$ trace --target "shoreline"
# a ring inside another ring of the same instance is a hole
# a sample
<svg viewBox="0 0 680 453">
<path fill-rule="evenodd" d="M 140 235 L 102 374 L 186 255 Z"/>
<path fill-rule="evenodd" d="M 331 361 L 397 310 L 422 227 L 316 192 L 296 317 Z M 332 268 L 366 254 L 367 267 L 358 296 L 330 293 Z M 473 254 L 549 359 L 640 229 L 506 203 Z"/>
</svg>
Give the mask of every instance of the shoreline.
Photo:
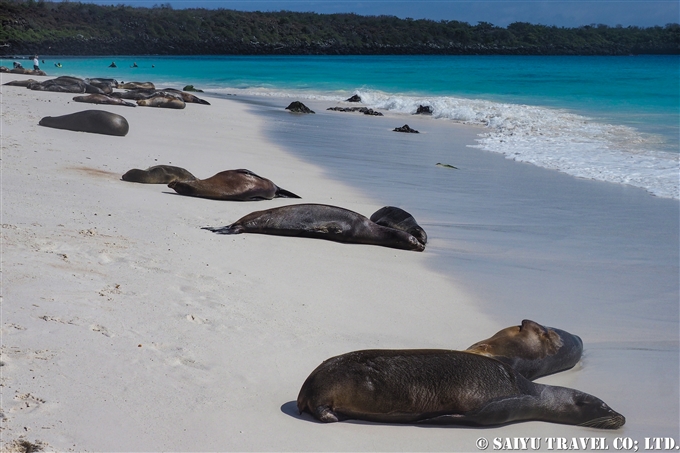
<svg viewBox="0 0 680 453">
<path fill-rule="evenodd" d="M 527 199 L 503 191 L 540 174 L 539 182 L 560 181 L 557 187 L 579 188 L 578 198 L 594 194 L 599 203 L 618 198 L 623 210 L 629 198 L 634 204 L 648 205 L 641 190 L 590 183 L 465 147 L 475 131 L 465 127 L 436 125 L 420 134 L 393 134 L 392 116 L 379 121 L 348 113 L 297 116 L 282 110 L 286 100 L 255 105 L 211 98 L 212 106 L 188 105 L 183 111 L 69 103 L 72 94 L 34 92 L 18 87 L 3 87 L 3 443 L 22 436 L 32 442 L 40 438 L 54 450 L 470 451 L 479 437 L 607 437 L 677 436 L 677 315 L 664 313 L 676 284 L 667 280 L 669 269 L 658 275 L 664 285 L 644 301 L 652 306 L 638 328 L 625 307 L 611 306 L 627 289 L 607 294 L 618 281 L 611 272 L 624 268 L 627 273 L 643 266 L 647 275 L 673 258 L 671 252 L 655 262 L 657 249 L 634 253 L 639 243 L 627 245 L 619 256 L 609 255 L 637 235 L 610 234 L 611 246 L 596 248 L 592 262 L 611 264 L 587 268 L 605 285 L 595 293 L 596 309 L 574 298 L 593 291 L 592 281 L 579 291 L 577 277 L 558 280 L 565 248 L 578 250 L 567 262 L 570 265 L 590 247 L 576 236 L 585 230 L 590 242 L 607 218 L 582 227 L 578 222 L 587 213 L 559 198 L 553 208 L 540 203 L 529 226 L 515 221 Z M 535 422 L 485 429 L 463 427 L 430 428 L 345 422 L 328 426 L 297 415 L 293 402 L 304 379 L 323 359 L 359 348 L 464 348 L 524 318 L 570 331 L 585 339 L 587 353 L 574 369 L 540 380 L 596 394 L 629 419 L 619 432 L 594 431 L 584 428 Z M 260 202 L 227 202 L 177 196 L 163 186 L 124 183 L 118 177 L 132 167 L 179 164 L 201 178 L 231 168 L 248 168 L 303 197 L 302 202 L 335 204 L 368 215 L 385 204 L 401 205 L 415 216 L 432 239 L 424 253 L 264 235 L 219 236 L 200 230 L 201 225 L 225 225 L 255 210 L 292 203 L 281 199 Z M 41 116 L 67 113 L 65 110 L 103 109 L 124 115 L 131 123 L 129 136 L 121 138 L 43 128 L 36 125 Z M 428 154 L 413 165 L 409 151 L 425 140 L 441 145 L 462 170 L 455 172 L 433 166 L 442 155 Z M 344 158 L 332 146 L 338 135 L 351 130 L 354 137 L 353 159 Z M 529 275 L 529 301 L 516 300 L 522 280 L 497 299 L 508 278 Z M 544 267 L 547 254 L 553 264 L 537 273 L 546 276 L 543 287 L 521 268 Z M 355 159 L 365 153 L 367 144 L 382 152 L 370 165 L 361 165 Z M 448 179 L 447 190 L 434 191 L 419 181 Z M 553 222 L 566 218 L 550 214 L 565 209 L 570 224 L 550 232 Z M 547 294 L 568 291 L 555 301 L 536 302 Z M 510 182 L 488 183 L 510 171 Z M 649 240 L 662 250 L 666 235 Z M 501 277 L 496 285 L 482 286 L 485 279 Z M 676 332 L 676 340 L 662 341 L 667 332 Z M 337 129 L 324 127 L 331 118 Z M 311 160 L 308 153 L 326 153 Z"/>
</svg>

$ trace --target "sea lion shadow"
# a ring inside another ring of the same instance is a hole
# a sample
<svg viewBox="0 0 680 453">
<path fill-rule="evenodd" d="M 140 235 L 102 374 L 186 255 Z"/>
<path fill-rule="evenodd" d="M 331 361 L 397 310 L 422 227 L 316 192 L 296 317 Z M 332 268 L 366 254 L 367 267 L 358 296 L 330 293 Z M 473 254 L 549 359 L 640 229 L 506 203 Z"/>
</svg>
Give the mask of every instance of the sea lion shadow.
<svg viewBox="0 0 680 453">
<path fill-rule="evenodd" d="M 377 426 L 377 425 L 392 426 L 402 426 L 406 425 L 413 426 L 420 428 L 439 429 L 491 429 L 499 427 L 497 426 L 480 426 L 460 424 L 438 424 L 416 423 L 409 423 L 405 424 L 401 423 L 379 423 L 354 419 L 348 419 L 346 420 L 342 420 L 342 423 Z M 326 423 L 319 421 L 309 414 L 305 413 L 300 414 L 298 410 L 296 401 L 290 401 L 283 404 L 280 408 L 281 412 L 293 418 L 304 421 L 319 424 L 326 424 Z"/>
</svg>

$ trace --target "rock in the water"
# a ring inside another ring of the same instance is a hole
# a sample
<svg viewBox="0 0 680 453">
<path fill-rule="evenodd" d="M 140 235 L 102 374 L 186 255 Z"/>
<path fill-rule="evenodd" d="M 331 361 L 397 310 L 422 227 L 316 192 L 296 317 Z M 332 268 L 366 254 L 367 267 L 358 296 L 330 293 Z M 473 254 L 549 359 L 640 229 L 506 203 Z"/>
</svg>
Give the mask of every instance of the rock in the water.
<svg viewBox="0 0 680 453">
<path fill-rule="evenodd" d="M 411 128 L 406 124 L 404 126 L 395 128 L 394 131 L 398 132 L 413 133 L 418 133 L 420 132 L 416 130 Z"/>
<path fill-rule="evenodd" d="M 433 111 L 431 106 L 419 105 L 415 114 L 423 114 L 430 115 L 434 112 Z"/>
<path fill-rule="evenodd" d="M 295 113 L 316 113 L 310 109 L 305 105 L 302 103 L 298 101 L 294 101 L 287 107 L 285 108 L 288 110 Z"/>
<path fill-rule="evenodd" d="M 360 102 L 362 101 L 360 97 L 356 94 L 354 94 L 354 95 L 347 99 L 346 102 Z"/>
<path fill-rule="evenodd" d="M 372 109 L 364 107 L 332 107 L 327 109 L 328 110 L 338 111 L 345 112 L 354 112 L 358 111 L 366 115 L 377 116 L 383 116 L 382 112 L 375 111 Z"/>
<path fill-rule="evenodd" d="M 184 87 L 182 91 L 193 92 L 203 92 L 203 90 L 197 89 L 192 85 L 188 85 Z"/>
</svg>

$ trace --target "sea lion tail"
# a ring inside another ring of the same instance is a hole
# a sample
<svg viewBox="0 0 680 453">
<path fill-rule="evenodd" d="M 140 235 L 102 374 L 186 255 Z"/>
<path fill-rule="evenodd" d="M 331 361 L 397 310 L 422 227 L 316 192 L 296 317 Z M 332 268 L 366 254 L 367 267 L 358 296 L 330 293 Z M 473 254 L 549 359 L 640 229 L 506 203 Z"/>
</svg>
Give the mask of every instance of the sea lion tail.
<svg viewBox="0 0 680 453">
<path fill-rule="evenodd" d="M 243 228 L 239 225 L 231 224 L 233 225 L 229 225 L 221 227 L 202 227 L 201 229 L 207 230 L 219 234 L 238 234 L 243 232 Z"/>
<path fill-rule="evenodd" d="M 296 198 L 300 199 L 301 197 L 291 192 L 281 188 L 277 186 L 275 194 L 275 199 L 276 197 L 287 198 Z"/>
</svg>

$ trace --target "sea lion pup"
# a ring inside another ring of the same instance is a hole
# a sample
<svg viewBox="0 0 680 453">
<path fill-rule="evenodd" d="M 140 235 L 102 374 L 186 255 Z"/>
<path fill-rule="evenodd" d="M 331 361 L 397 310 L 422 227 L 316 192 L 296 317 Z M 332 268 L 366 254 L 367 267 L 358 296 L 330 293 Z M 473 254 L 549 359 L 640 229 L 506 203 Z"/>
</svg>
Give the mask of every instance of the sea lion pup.
<svg viewBox="0 0 680 453">
<path fill-rule="evenodd" d="M 100 94 L 91 94 L 86 96 L 79 96 L 73 97 L 73 101 L 78 102 L 97 104 L 120 105 L 134 107 L 138 106 L 133 103 L 127 102 L 119 98 L 109 96 Z"/>
<path fill-rule="evenodd" d="M 119 136 L 125 136 L 129 130 L 129 125 L 126 119 L 122 116 L 110 112 L 98 110 L 87 110 L 71 114 L 55 117 L 45 117 L 40 120 L 39 125 L 49 127 L 74 131 L 95 133 Z"/>
<path fill-rule="evenodd" d="M 142 106 L 158 107 L 163 108 L 180 109 L 184 109 L 186 105 L 183 99 L 180 98 L 171 94 L 167 94 L 163 92 L 159 92 L 150 97 L 143 99 L 137 100 L 137 105 Z"/>
<path fill-rule="evenodd" d="M 339 207 L 317 204 L 296 204 L 254 212 L 245 216 L 234 223 L 224 227 L 206 227 L 202 228 L 221 234 L 259 233 L 263 234 L 317 238 L 344 243 L 355 243 L 377 245 L 407 250 L 423 251 L 425 246 L 414 237 L 403 231 L 378 225 L 358 213 Z"/>
<path fill-rule="evenodd" d="M 520 326 L 509 327 L 498 332 L 490 338 L 476 343 L 469 347 L 466 351 L 495 358 L 509 365 L 526 378 L 531 380 L 571 368 L 580 360 L 583 350 L 583 343 L 580 337 L 559 329 L 543 326 L 530 320 L 523 320 Z"/>
<path fill-rule="evenodd" d="M 297 401 L 299 412 L 307 412 L 323 422 L 334 422 L 345 419 L 355 419 L 391 423 L 416 423 L 494 425 L 520 421 L 542 421 L 607 429 L 617 429 L 625 423 L 625 418 L 596 397 L 573 389 L 532 383 L 508 365 L 494 359 L 467 352 L 442 350 L 364 350 L 349 353 L 326 360 L 313 371 L 302 386 Z"/>
<path fill-rule="evenodd" d="M 171 182 L 168 186 L 180 194 L 190 196 L 220 200 L 243 201 L 267 200 L 278 197 L 287 198 L 301 198 L 293 193 L 278 187 L 271 180 L 261 177 L 246 169 L 222 171 L 207 179 L 190 181 L 180 180 Z"/>
<path fill-rule="evenodd" d="M 122 180 L 130 182 L 153 184 L 167 184 L 177 180 L 184 181 L 192 181 L 197 179 L 196 177 L 184 168 L 167 165 L 160 165 L 150 167 L 145 170 L 137 169 L 131 169 L 122 176 Z"/>
<path fill-rule="evenodd" d="M 427 240 L 427 235 L 421 226 L 419 226 L 411 214 L 400 208 L 392 206 L 385 206 L 374 213 L 370 218 L 370 220 L 380 225 L 405 231 L 418 239 L 421 243 L 426 244 Z"/>
</svg>

